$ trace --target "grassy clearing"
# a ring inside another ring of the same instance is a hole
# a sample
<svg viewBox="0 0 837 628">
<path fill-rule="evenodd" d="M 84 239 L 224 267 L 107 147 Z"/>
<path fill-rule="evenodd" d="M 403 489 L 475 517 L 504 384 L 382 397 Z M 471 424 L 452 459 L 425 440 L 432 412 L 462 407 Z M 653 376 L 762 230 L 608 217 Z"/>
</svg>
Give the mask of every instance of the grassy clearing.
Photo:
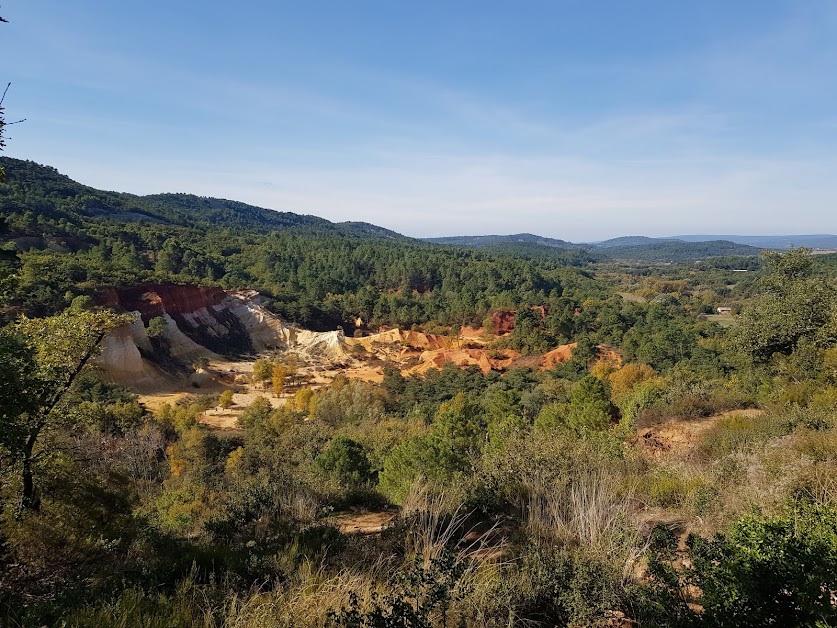
<svg viewBox="0 0 837 628">
<path fill-rule="evenodd" d="M 713 322 L 725 328 L 731 327 L 737 324 L 737 317 L 732 314 L 709 314 L 705 315 L 705 319 L 710 322 Z"/>
</svg>

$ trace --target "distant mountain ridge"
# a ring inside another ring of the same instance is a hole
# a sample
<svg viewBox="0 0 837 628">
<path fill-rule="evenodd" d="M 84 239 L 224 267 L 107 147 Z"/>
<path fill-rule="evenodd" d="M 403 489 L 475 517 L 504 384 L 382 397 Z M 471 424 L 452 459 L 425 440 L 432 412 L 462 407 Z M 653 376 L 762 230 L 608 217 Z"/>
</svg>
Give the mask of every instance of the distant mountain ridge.
<svg viewBox="0 0 837 628">
<path fill-rule="evenodd" d="M 336 223 L 316 216 L 271 210 L 236 201 L 179 193 L 152 194 L 144 196 L 96 189 L 76 182 L 51 167 L 1 156 L 0 163 L 6 168 L 6 185 L 0 188 L 0 237 L 0 241 L 15 237 L 23 247 L 57 246 L 72 250 L 89 246 L 97 240 L 89 236 L 103 220 L 126 224 L 142 222 L 168 228 L 199 229 L 203 234 L 219 228 L 263 234 L 281 230 L 417 243 L 421 241 L 369 223 L 351 221 Z M 423 238 L 425 242 L 441 245 L 492 249 L 496 252 L 526 257 L 567 257 L 577 262 L 616 259 L 661 262 L 684 262 L 719 256 L 757 256 L 761 248 L 784 249 L 793 246 L 805 246 L 822 250 L 837 250 L 837 235 L 723 236 L 686 235 L 669 237 L 625 236 L 594 243 L 576 243 L 529 233 Z M 51 227 L 37 229 L 33 212 L 53 222 Z M 1 220 L 3 215 L 20 215 L 13 230 Z M 54 226 L 62 221 L 76 226 L 70 231 Z"/>
<path fill-rule="evenodd" d="M 477 247 L 511 243 L 520 243 L 533 244 L 550 247 L 576 247 L 581 246 L 563 240 L 536 235 L 528 233 L 519 233 L 521 234 L 503 235 L 455 236 L 440 237 L 432 238 L 424 238 L 425 241 L 437 244 L 453 245 L 458 246 L 475 246 Z"/>
<path fill-rule="evenodd" d="M 714 257 L 726 256 L 749 257 L 757 257 L 762 249 L 725 240 L 716 240 L 693 242 L 686 242 L 681 240 L 651 239 L 651 241 L 643 244 L 627 245 L 614 245 L 604 246 L 588 249 L 592 252 L 601 251 L 611 259 L 656 262 L 662 262 L 666 261 L 677 262 L 696 261 Z"/>
<path fill-rule="evenodd" d="M 586 243 L 582 246 L 602 247 L 606 248 L 670 242 L 681 242 L 694 243 L 723 241 L 765 249 L 787 249 L 797 247 L 832 250 L 837 249 L 837 235 L 828 234 L 759 236 L 751 235 L 704 235 L 692 234 L 666 237 L 624 236 L 598 242 Z"/>
<path fill-rule="evenodd" d="M 710 240 L 725 240 L 741 244 L 770 249 L 785 249 L 803 247 L 818 249 L 837 250 L 837 235 L 825 234 L 798 234 L 796 235 L 756 236 L 748 235 L 718 235 L 714 236 L 702 235 L 686 235 L 674 236 L 670 238 L 688 242 L 698 242 Z"/>
<path fill-rule="evenodd" d="M 507 235 L 485 235 L 424 238 L 425 241 L 441 244 L 474 247 L 491 247 L 502 244 L 536 244 L 542 246 L 561 248 L 582 248 L 593 251 L 604 248 L 609 256 L 618 257 L 627 254 L 635 247 L 654 247 L 650 250 L 665 251 L 665 245 L 693 245 L 698 244 L 711 245 L 702 248 L 712 255 L 758 255 L 759 249 L 787 249 L 795 247 L 806 247 L 819 250 L 837 250 L 837 235 L 825 234 L 811 234 L 764 236 L 746 235 L 681 235 L 665 237 L 653 237 L 638 235 L 618 237 L 602 241 L 578 243 L 527 233 Z M 688 246 L 684 250 L 700 251 L 702 247 Z M 716 249 L 726 251 L 714 253 Z"/>
<path fill-rule="evenodd" d="M 759 256 L 760 249 L 749 245 L 723 240 L 717 240 L 690 242 L 673 238 L 653 238 L 645 236 L 626 236 L 596 243 L 577 243 L 526 233 L 508 235 L 461 236 L 429 238 L 424 240 L 437 244 L 490 249 L 496 251 L 513 251 L 519 255 L 543 255 L 545 251 L 560 249 L 584 250 L 592 260 L 614 259 L 656 262 L 681 262 L 701 260 L 708 257 L 729 256 Z"/>
<path fill-rule="evenodd" d="M 590 246 L 603 248 L 624 247 L 645 245 L 673 241 L 679 241 L 675 238 L 657 238 L 645 236 L 622 236 L 599 242 L 591 243 L 585 243 L 585 246 Z"/>
</svg>

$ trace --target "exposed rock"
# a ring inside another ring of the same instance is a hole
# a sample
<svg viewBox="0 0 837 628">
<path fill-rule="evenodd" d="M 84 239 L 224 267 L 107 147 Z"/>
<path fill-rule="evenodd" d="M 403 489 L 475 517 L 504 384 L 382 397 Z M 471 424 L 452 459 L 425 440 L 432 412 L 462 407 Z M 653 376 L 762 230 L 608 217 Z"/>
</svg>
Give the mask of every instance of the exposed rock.
<svg viewBox="0 0 837 628">
<path fill-rule="evenodd" d="M 293 330 L 291 337 L 291 345 L 295 351 L 307 355 L 334 358 L 338 358 L 347 354 L 346 341 L 342 331 L 320 332 L 316 332 L 305 330 Z"/>
<path fill-rule="evenodd" d="M 573 351 L 577 345 L 577 343 L 571 343 L 569 344 L 562 345 L 550 351 L 543 355 L 543 360 L 541 368 L 545 370 L 550 369 L 569 360 L 572 356 Z"/>
<path fill-rule="evenodd" d="M 491 314 L 492 327 L 491 331 L 496 334 L 501 335 L 511 332 L 514 328 L 514 323 L 516 312 L 512 310 L 497 310 Z"/>
<path fill-rule="evenodd" d="M 542 357 L 541 370 L 547 370 L 565 362 L 571 358 L 577 343 L 569 343 L 558 347 L 543 355 Z M 615 367 L 620 367 L 622 363 L 622 357 L 617 350 L 612 347 L 602 344 L 597 346 L 597 362 L 608 362 Z"/>
<path fill-rule="evenodd" d="M 352 345 L 362 346 L 367 349 L 371 349 L 376 345 L 399 344 L 406 348 L 418 350 L 434 350 L 443 349 L 448 350 L 456 348 L 460 342 L 455 338 L 439 334 L 430 334 L 408 330 L 400 330 L 396 328 L 360 338 L 347 339 L 347 342 Z"/>
<path fill-rule="evenodd" d="M 119 328 L 107 336 L 103 342 L 101 355 L 97 356 L 96 363 L 105 379 L 128 387 L 136 392 L 145 393 L 170 388 L 176 380 L 158 368 L 142 356 L 137 344 L 137 336 L 132 333 L 137 324 L 141 327 L 143 323 L 139 322 L 132 325 Z"/>
<path fill-rule="evenodd" d="M 507 369 L 522 355 L 515 351 L 507 350 L 499 352 L 482 349 L 462 349 L 450 350 L 440 349 L 422 352 L 419 364 L 408 372 L 415 374 L 423 374 L 432 369 L 441 369 L 446 363 L 450 362 L 460 367 L 465 368 L 475 365 L 485 374 L 493 370 L 503 371 Z"/>
<path fill-rule="evenodd" d="M 100 300 L 100 304 L 135 315 L 135 322 L 117 330 L 107 338 L 97 362 L 107 378 L 139 392 L 171 385 L 191 372 L 191 364 L 200 359 L 214 360 L 234 359 L 261 351 L 274 349 L 289 350 L 302 354 L 339 358 L 348 353 L 342 331 L 320 332 L 293 329 L 263 307 L 260 295 L 254 291 L 227 292 L 220 288 L 156 283 L 108 290 Z M 154 318 L 161 318 L 165 324 L 161 335 L 152 339 L 148 336 L 147 325 Z"/>
<path fill-rule="evenodd" d="M 500 309 L 491 313 L 490 317 L 492 324 L 491 332 L 498 335 L 503 335 L 511 332 L 514 328 L 515 319 L 517 310 L 504 310 Z M 541 318 L 546 318 L 547 310 L 545 306 L 531 306 L 531 309 L 539 313 Z"/>
</svg>

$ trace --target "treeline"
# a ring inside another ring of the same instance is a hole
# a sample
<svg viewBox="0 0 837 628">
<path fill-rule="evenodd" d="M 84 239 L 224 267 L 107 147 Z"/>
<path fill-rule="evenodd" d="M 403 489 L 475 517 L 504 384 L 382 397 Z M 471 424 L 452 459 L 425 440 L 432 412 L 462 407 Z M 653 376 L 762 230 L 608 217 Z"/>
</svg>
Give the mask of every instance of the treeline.
<svg viewBox="0 0 837 628">
<path fill-rule="evenodd" d="M 417 325 L 433 321 L 444 325 L 480 322 L 490 308 L 543 303 L 550 295 L 562 296 L 592 282 L 568 266 L 584 263 L 584 254 L 575 252 L 529 260 L 510 254 L 470 251 L 425 244 L 364 223 L 333 224 L 318 218 L 265 210 L 234 202 L 183 195 L 137 196 L 98 191 L 75 183 L 50 168 L 6 158 L 7 184 L 0 189 L 0 236 L 9 251 L 19 251 L 16 285 L 6 287 L 6 300 L 31 314 L 43 315 L 63 309 L 79 294 L 93 294 L 105 287 L 152 281 L 219 284 L 228 288 L 256 288 L 273 297 L 276 311 L 293 322 L 315 329 L 351 326 L 358 317 L 371 324 Z"/>
</svg>

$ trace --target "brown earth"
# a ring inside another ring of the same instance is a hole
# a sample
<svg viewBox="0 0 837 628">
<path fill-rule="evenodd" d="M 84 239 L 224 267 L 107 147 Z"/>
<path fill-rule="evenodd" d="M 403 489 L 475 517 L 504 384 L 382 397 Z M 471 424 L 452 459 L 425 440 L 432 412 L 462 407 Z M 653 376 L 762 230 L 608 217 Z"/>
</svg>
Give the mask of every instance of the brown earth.
<svg viewBox="0 0 837 628">
<path fill-rule="evenodd" d="M 334 518 L 334 524 L 342 534 L 361 534 L 366 535 L 379 533 L 394 522 L 398 514 L 397 509 L 385 509 L 387 510 L 358 513 L 353 512 L 337 514 Z"/>
<path fill-rule="evenodd" d="M 754 417 L 763 414 L 764 410 L 751 408 L 749 409 L 733 410 L 706 417 L 688 420 L 680 420 L 670 421 L 648 428 L 641 428 L 637 430 L 637 435 L 634 445 L 647 456 L 656 460 L 675 459 L 684 459 L 694 454 L 706 434 L 710 430 L 722 419 L 736 414 Z"/>
<path fill-rule="evenodd" d="M 137 311 L 146 322 L 152 318 L 160 316 L 165 312 L 171 315 L 189 313 L 220 304 L 227 294 L 221 287 L 205 287 L 189 285 L 149 283 L 119 289 L 111 288 L 100 297 L 100 304 L 109 307 L 120 307 L 128 312 Z"/>
</svg>

